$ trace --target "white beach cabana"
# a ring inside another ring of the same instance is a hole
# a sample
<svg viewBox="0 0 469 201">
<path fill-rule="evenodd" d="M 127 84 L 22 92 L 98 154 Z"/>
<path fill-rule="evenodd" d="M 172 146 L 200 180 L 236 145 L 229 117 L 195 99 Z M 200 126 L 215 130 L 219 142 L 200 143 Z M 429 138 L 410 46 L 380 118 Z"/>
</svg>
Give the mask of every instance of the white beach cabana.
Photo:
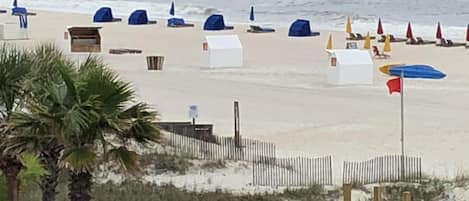
<svg viewBox="0 0 469 201">
<path fill-rule="evenodd" d="M 373 62 L 370 55 L 368 51 L 363 50 L 351 49 L 334 49 L 332 50 L 326 50 L 329 55 L 329 66 L 327 72 L 328 84 L 337 85 L 363 85 L 372 84 L 373 80 Z"/>
<path fill-rule="evenodd" d="M 213 35 L 209 36 L 206 36 L 206 40 L 208 45 L 208 64 L 210 68 L 235 67 L 241 67 L 243 64 L 243 49 L 240 41 L 237 35 Z"/>
</svg>

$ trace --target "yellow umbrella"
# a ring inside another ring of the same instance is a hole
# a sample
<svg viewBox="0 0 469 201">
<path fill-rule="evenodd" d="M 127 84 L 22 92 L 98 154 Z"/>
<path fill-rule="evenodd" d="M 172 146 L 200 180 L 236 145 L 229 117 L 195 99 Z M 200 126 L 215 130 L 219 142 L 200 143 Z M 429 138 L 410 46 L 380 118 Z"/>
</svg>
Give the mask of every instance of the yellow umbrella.
<svg viewBox="0 0 469 201">
<path fill-rule="evenodd" d="M 390 37 L 391 36 L 387 35 L 385 40 L 384 49 L 383 51 L 386 52 L 391 52 L 391 48 Z"/>
<path fill-rule="evenodd" d="M 346 33 L 352 33 L 352 28 L 351 24 L 350 17 L 347 17 L 346 28 Z"/>
<path fill-rule="evenodd" d="M 327 42 L 326 49 L 332 49 L 332 35 L 330 34 Z"/>
<path fill-rule="evenodd" d="M 369 32 L 368 32 L 365 39 L 364 45 L 364 49 L 370 49 L 371 47 L 371 38 Z"/>
</svg>

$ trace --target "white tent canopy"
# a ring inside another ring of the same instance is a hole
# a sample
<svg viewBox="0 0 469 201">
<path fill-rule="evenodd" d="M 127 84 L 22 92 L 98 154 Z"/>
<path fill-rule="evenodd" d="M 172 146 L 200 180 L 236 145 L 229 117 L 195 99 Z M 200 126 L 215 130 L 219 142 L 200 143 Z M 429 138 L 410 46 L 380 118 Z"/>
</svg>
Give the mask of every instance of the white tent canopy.
<svg viewBox="0 0 469 201">
<path fill-rule="evenodd" d="M 206 36 L 208 47 L 208 63 L 211 68 L 224 67 L 241 67 L 243 64 L 243 52 L 241 43 L 237 35 L 212 35 L 210 36 Z"/>
<path fill-rule="evenodd" d="M 329 54 L 329 60 L 330 60 L 328 72 L 328 83 L 335 85 L 343 85 L 366 84 L 372 84 L 373 80 L 373 62 L 370 55 L 368 51 L 355 49 L 338 49 L 334 50 L 326 50 Z"/>
</svg>

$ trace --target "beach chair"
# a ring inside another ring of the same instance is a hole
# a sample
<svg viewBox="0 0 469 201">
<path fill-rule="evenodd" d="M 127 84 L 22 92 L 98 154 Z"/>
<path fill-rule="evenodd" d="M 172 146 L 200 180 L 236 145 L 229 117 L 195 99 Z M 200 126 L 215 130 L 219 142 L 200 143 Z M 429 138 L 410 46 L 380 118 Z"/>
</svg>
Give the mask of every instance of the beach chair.
<svg viewBox="0 0 469 201">
<path fill-rule="evenodd" d="M 457 42 L 453 42 L 452 40 L 441 39 L 443 43 L 443 41 L 445 41 L 444 45 L 441 46 L 443 47 L 466 47 L 466 43 Z"/>
<path fill-rule="evenodd" d="M 168 19 L 168 21 L 167 26 L 173 28 L 179 28 L 188 27 L 192 27 L 196 26 L 194 24 L 190 24 L 185 22 L 184 19 L 180 18 L 172 18 Z"/>
<path fill-rule="evenodd" d="M 365 37 L 359 33 L 349 33 L 349 37 L 345 39 L 348 40 L 364 40 L 367 38 Z M 376 39 L 376 37 L 374 36 L 370 36 L 371 41 L 372 40 Z"/>
<path fill-rule="evenodd" d="M 275 32 L 275 29 L 269 28 L 263 28 L 259 26 L 254 25 L 250 25 L 250 29 L 247 30 L 247 32 L 252 33 L 270 33 Z"/>
<path fill-rule="evenodd" d="M 405 42 L 408 40 L 404 38 L 396 38 L 394 35 L 390 34 L 389 36 L 390 38 L 390 42 L 392 43 Z M 380 37 L 382 38 L 377 41 L 380 42 L 382 43 L 385 42 L 386 37 L 387 36 L 383 35 Z"/>
<path fill-rule="evenodd" d="M 424 45 L 433 44 L 437 43 L 435 41 L 423 40 L 424 39 L 420 37 L 416 37 L 416 39 L 412 38 L 407 40 L 406 44 L 411 45 Z"/>
<path fill-rule="evenodd" d="M 435 41 L 425 40 L 421 37 L 416 37 L 417 41 L 418 44 L 423 45 L 429 44 L 433 44 L 437 43 Z"/>
<path fill-rule="evenodd" d="M 0 13 L 7 13 L 7 10 L 0 10 Z"/>
<path fill-rule="evenodd" d="M 357 36 L 353 33 L 349 33 L 349 37 L 346 38 L 346 40 L 359 40 Z"/>
<path fill-rule="evenodd" d="M 365 40 L 366 39 L 366 35 L 365 37 L 359 33 L 354 34 L 356 35 L 359 40 Z M 376 39 L 376 37 L 374 36 L 370 36 L 371 41 L 372 40 Z"/>
<path fill-rule="evenodd" d="M 383 52 L 382 54 L 379 50 L 377 46 L 373 46 L 373 51 L 375 59 L 376 58 L 382 59 L 386 59 L 390 57 L 391 56 L 386 54 Z"/>
</svg>

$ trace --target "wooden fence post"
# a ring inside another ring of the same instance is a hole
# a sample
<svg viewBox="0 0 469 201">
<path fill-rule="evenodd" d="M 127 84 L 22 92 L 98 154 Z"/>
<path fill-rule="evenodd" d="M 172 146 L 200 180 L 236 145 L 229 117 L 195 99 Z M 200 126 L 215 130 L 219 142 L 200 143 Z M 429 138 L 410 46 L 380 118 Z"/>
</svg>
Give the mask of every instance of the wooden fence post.
<svg viewBox="0 0 469 201">
<path fill-rule="evenodd" d="M 351 201 L 351 194 L 352 188 L 352 184 L 343 184 L 343 195 L 344 201 Z"/>
<path fill-rule="evenodd" d="M 411 193 L 409 192 L 403 192 L 402 197 L 402 201 L 411 201 Z"/>
<path fill-rule="evenodd" d="M 373 197 L 373 201 L 382 201 L 382 188 L 379 186 L 375 186 L 373 191 L 374 193 Z"/>
</svg>

